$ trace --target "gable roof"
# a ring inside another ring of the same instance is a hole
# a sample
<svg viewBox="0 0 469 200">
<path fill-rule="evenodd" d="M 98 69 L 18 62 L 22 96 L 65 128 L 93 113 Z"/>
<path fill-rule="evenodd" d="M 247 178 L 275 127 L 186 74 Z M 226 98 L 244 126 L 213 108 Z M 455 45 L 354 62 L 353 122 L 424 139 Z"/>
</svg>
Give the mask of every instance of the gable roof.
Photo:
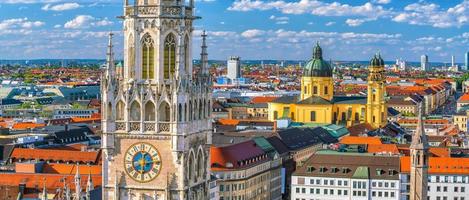
<svg viewBox="0 0 469 200">
<path fill-rule="evenodd" d="M 342 144 L 371 144 L 378 145 L 382 144 L 381 139 L 378 137 L 369 137 L 351 136 L 345 136 L 344 138 L 343 136 L 339 142 Z"/>
</svg>

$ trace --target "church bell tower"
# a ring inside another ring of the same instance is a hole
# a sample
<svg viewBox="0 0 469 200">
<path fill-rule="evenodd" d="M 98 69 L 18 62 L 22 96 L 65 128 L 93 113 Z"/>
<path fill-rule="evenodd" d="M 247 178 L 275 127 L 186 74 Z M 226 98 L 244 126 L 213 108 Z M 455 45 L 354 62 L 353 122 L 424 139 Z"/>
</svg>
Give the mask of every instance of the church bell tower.
<svg viewBox="0 0 469 200">
<path fill-rule="evenodd" d="M 107 57 L 107 65 L 101 79 L 102 107 L 103 199 L 119 200 L 136 199 L 154 200 L 158 199 L 185 200 L 198 200 L 207 199 L 207 186 L 209 178 L 208 149 L 211 142 L 211 80 L 207 68 L 207 53 L 204 34 L 202 64 L 198 74 L 193 74 L 192 50 L 193 21 L 199 18 L 194 15 L 194 0 L 124 0 L 123 30 L 124 44 L 124 63 L 121 73 L 116 73 L 112 39 L 113 35 L 110 33 Z"/>
<path fill-rule="evenodd" d="M 371 124 L 373 128 L 381 128 L 385 126 L 387 122 L 387 108 L 385 100 L 385 74 L 384 61 L 379 53 L 372 58 L 370 62 L 368 79 L 367 100 L 367 104 L 366 121 Z"/>
</svg>

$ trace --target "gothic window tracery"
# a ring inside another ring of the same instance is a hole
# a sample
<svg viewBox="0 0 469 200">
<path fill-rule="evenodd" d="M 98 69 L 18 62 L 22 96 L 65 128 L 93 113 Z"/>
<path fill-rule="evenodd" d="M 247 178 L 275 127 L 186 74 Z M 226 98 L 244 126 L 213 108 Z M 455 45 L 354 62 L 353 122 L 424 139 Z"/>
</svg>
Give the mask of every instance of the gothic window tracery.
<svg viewBox="0 0 469 200">
<path fill-rule="evenodd" d="M 121 99 L 117 104 L 116 109 L 116 119 L 119 120 L 124 120 L 124 113 L 125 107 L 123 102 L 122 101 Z"/>
<path fill-rule="evenodd" d="M 176 42 L 174 34 L 171 33 L 167 35 L 167 36 L 164 43 L 164 77 L 165 79 L 169 79 L 174 74 L 176 67 Z"/>
<path fill-rule="evenodd" d="M 145 115 L 145 121 L 155 121 L 156 117 L 155 116 L 155 106 L 153 102 L 152 101 L 148 101 L 145 105 L 145 111 L 144 109 Z"/>
<path fill-rule="evenodd" d="M 154 77 L 154 56 L 155 52 L 154 43 L 150 35 L 146 34 L 143 38 L 142 43 L 142 79 L 153 79 Z"/>
<path fill-rule="evenodd" d="M 140 107 L 141 108 L 140 104 L 136 101 L 135 101 L 131 104 L 130 111 L 130 120 L 133 121 L 140 121 L 141 117 L 141 111 Z"/>
</svg>

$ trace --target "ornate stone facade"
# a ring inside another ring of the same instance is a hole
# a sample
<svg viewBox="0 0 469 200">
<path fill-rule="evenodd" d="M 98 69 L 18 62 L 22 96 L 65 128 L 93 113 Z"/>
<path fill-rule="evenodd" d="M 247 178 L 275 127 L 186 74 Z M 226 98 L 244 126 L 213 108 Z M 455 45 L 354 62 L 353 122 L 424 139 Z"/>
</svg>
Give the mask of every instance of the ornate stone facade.
<svg viewBox="0 0 469 200">
<path fill-rule="evenodd" d="M 102 78 L 102 122 L 103 136 L 102 140 L 103 156 L 103 199 L 152 199 L 206 199 L 208 180 L 210 176 L 208 162 L 209 158 L 208 149 L 211 139 L 212 124 L 210 119 L 211 105 L 211 80 L 206 69 L 208 62 L 204 61 L 199 74 L 194 75 L 192 65 L 192 23 L 197 17 L 193 16 L 194 2 L 178 0 L 136 0 L 132 6 L 125 0 L 124 17 L 124 57 L 123 74 L 117 73 L 114 65 L 111 34 L 109 45 L 107 66 Z M 207 59 L 205 43 L 203 49 L 202 59 Z"/>
</svg>

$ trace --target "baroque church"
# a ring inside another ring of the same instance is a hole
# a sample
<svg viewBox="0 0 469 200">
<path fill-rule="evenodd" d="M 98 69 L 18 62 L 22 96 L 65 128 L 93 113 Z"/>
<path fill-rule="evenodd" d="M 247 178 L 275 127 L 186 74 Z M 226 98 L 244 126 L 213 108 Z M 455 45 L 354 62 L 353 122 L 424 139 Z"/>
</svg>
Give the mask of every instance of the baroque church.
<svg viewBox="0 0 469 200">
<path fill-rule="evenodd" d="M 345 96 L 334 96 L 334 88 L 333 71 L 331 65 L 323 59 L 322 48 L 317 44 L 314 49 L 313 57 L 305 67 L 301 81 L 301 94 L 298 96 L 284 96 L 276 99 L 268 104 L 269 118 L 271 121 L 283 118 L 289 118 L 295 122 L 325 124 L 340 124 L 348 127 L 357 124 L 364 123 L 368 123 L 375 128 L 383 127 L 387 122 L 387 108 L 385 100 L 385 75 L 384 62 L 380 55 L 376 55 L 371 59 L 369 68 L 367 97 Z"/>
<path fill-rule="evenodd" d="M 210 117 L 211 109 L 211 79 L 208 73 L 206 34 L 202 35 L 203 40 L 201 58 L 201 68 L 197 74 L 193 74 L 192 51 L 193 20 L 198 19 L 195 15 L 194 0 L 135 0 L 131 2 L 124 0 L 123 32 L 124 38 L 124 64 L 116 69 L 113 50 L 112 34 L 110 34 L 106 68 L 101 81 L 102 101 L 102 126 L 103 134 L 102 143 L 103 161 L 103 199 L 116 200 L 126 200 L 130 199 L 149 200 L 165 199 L 180 200 L 186 199 L 195 200 L 207 199 L 207 186 L 210 176 L 208 163 L 212 129 Z"/>
</svg>

